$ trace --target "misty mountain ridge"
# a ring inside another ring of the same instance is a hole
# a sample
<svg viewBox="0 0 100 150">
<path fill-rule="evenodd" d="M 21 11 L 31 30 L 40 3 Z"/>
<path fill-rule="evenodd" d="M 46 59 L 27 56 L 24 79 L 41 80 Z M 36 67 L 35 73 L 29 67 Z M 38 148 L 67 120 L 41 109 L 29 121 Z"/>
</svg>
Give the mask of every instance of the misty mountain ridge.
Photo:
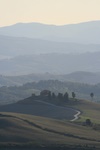
<svg viewBox="0 0 100 150">
<path fill-rule="evenodd" d="M 0 73 L 3 75 L 21 75 L 35 73 L 42 73 L 49 72 L 52 74 L 67 74 L 73 72 L 79 71 L 92 72 L 99 72 L 100 70 L 100 52 L 95 52 L 93 53 L 75 54 L 58 54 L 54 53 L 48 54 L 27 55 L 19 56 L 14 57 L 10 59 L 2 60 L 0 62 Z"/>
<path fill-rule="evenodd" d="M 36 23 L 19 23 L 11 26 L 5 27 L 1 27 L 0 30 L 0 74 L 5 75 L 21 75 L 37 73 L 35 74 L 44 74 L 45 72 L 49 72 L 52 74 L 68 74 L 74 72 L 80 71 L 87 72 L 99 72 L 100 56 L 100 43 L 98 44 L 93 44 L 93 43 L 96 43 L 96 39 L 100 40 L 99 35 L 99 31 L 100 21 L 92 21 L 94 22 L 90 22 L 75 24 L 59 26 L 52 25 L 48 25 Z M 91 38 L 95 38 L 94 42 L 91 44 L 86 44 L 92 42 L 86 42 L 83 45 L 84 42 L 80 42 L 80 40 L 85 41 L 81 39 L 83 38 L 87 39 L 91 41 Z M 76 79 L 74 74 L 74 79 L 71 75 L 68 80 L 77 81 L 77 76 Z M 77 39 L 78 39 L 78 43 L 75 43 Z M 71 38 L 71 41 L 67 40 Z M 79 76 L 80 80 L 82 76 L 82 73 L 80 78 Z M 62 40 L 59 39 L 64 39 Z M 95 80 L 94 83 L 96 82 Z"/>
<path fill-rule="evenodd" d="M 0 55 L 2 55 L 4 57 L 11 57 L 21 55 L 29 55 L 33 54 L 48 53 L 83 53 L 88 51 L 89 52 L 100 51 L 100 45 L 98 44 L 81 44 L 66 42 L 58 42 L 43 40 L 39 39 L 35 39 L 22 37 L 12 37 L 0 35 Z"/>
<path fill-rule="evenodd" d="M 38 23 L 17 23 L 17 24 L 5 27 L 0 27 L 0 34 L 3 35 L 11 36 L 22 37 L 34 38 L 46 40 L 65 42 L 79 43 L 90 44 L 100 44 L 100 37 L 99 39 L 100 31 L 100 21 L 89 21 L 91 22 L 86 22 L 75 24 L 71 24 L 59 26 L 53 25 L 49 25 Z"/>
<path fill-rule="evenodd" d="M 74 72 L 69 74 L 62 74 L 62 75 L 47 73 L 37 73 L 25 75 L 15 76 L 6 76 L 0 75 L 0 87 L 3 86 L 20 86 L 24 84 L 30 82 L 28 83 L 35 82 L 39 82 L 41 80 L 57 80 L 65 82 L 69 81 L 72 82 L 83 83 L 92 84 L 96 84 L 100 83 L 100 72 L 95 73 L 91 72 L 87 72 L 79 71 L 78 72 Z"/>
</svg>

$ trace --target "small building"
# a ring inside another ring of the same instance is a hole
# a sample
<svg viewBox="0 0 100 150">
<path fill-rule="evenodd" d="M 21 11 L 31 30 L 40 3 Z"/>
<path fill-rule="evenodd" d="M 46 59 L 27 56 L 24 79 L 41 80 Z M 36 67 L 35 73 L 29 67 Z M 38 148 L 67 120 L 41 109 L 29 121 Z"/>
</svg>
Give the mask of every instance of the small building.
<svg viewBox="0 0 100 150">
<path fill-rule="evenodd" d="M 47 96 L 52 92 L 48 90 L 44 90 L 40 92 L 40 96 Z"/>
</svg>

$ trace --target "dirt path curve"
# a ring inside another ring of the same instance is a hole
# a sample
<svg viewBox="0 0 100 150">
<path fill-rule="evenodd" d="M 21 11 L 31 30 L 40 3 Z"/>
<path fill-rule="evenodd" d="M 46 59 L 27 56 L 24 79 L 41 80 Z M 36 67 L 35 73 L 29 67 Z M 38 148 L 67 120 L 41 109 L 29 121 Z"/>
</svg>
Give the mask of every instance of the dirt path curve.
<svg viewBox="0 0 100 150">
<path fill-rule="evenodd" d="M 76 111 L 76 114 L 74 115 L 74 119 L 73 119 L 69 121 L 73 121 L 72 122 L 77 120 L 79 117 L 79 115 L 82 113 L 80 111 L 69 107 L 58 106 L 50 103 L 39 100 L 34 100 L 37 102 L 43 103 L 57 108 L 64 108 Z"/>
<path fill-rule="evenodd" d="M 77 113 L 77 114 L 74 115 L 74 119 L 73 119 L 69 121 L 73 121 L 72 122 L 78 119 L 80 114 L 81 114 L 81 112 L 77 110 L 76 109 Z"/>
</svg>

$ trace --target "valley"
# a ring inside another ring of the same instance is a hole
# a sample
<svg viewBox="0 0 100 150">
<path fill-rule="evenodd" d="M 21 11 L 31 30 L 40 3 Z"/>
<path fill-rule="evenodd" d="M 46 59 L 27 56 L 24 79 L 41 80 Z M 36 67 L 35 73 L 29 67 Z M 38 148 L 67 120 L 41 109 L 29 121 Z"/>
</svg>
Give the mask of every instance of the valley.
<svg viewBox="0 0 100 150">
<path fill-rule="evenodd" d="M 40 150 L 100 150 L 100 37 L 100 21 L 91 21 L 82 23 L 56 26 L 57 25 L 50 25 L 32 22 L 30 23 L 18 23 L 10 26 L 0 27 L 0 149 L 5 150 L 22 150 L 20 149 Z"/>
</svg>

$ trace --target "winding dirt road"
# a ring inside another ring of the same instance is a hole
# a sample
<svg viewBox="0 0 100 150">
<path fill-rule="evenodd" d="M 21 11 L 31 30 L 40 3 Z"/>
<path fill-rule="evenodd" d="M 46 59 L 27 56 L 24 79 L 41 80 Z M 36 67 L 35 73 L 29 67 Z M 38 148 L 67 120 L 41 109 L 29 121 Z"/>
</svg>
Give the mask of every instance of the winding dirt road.
<svg viewBox="0 0 100 150">
<path fill-rule="evenodd" d="M 74 119 L 73 119 L 69 121 L 74 121 L 78 119 L 80 114 L 81 114 L 81 112 L 77 110 L 77 114 L 74 115 Z"/>
</svg>

